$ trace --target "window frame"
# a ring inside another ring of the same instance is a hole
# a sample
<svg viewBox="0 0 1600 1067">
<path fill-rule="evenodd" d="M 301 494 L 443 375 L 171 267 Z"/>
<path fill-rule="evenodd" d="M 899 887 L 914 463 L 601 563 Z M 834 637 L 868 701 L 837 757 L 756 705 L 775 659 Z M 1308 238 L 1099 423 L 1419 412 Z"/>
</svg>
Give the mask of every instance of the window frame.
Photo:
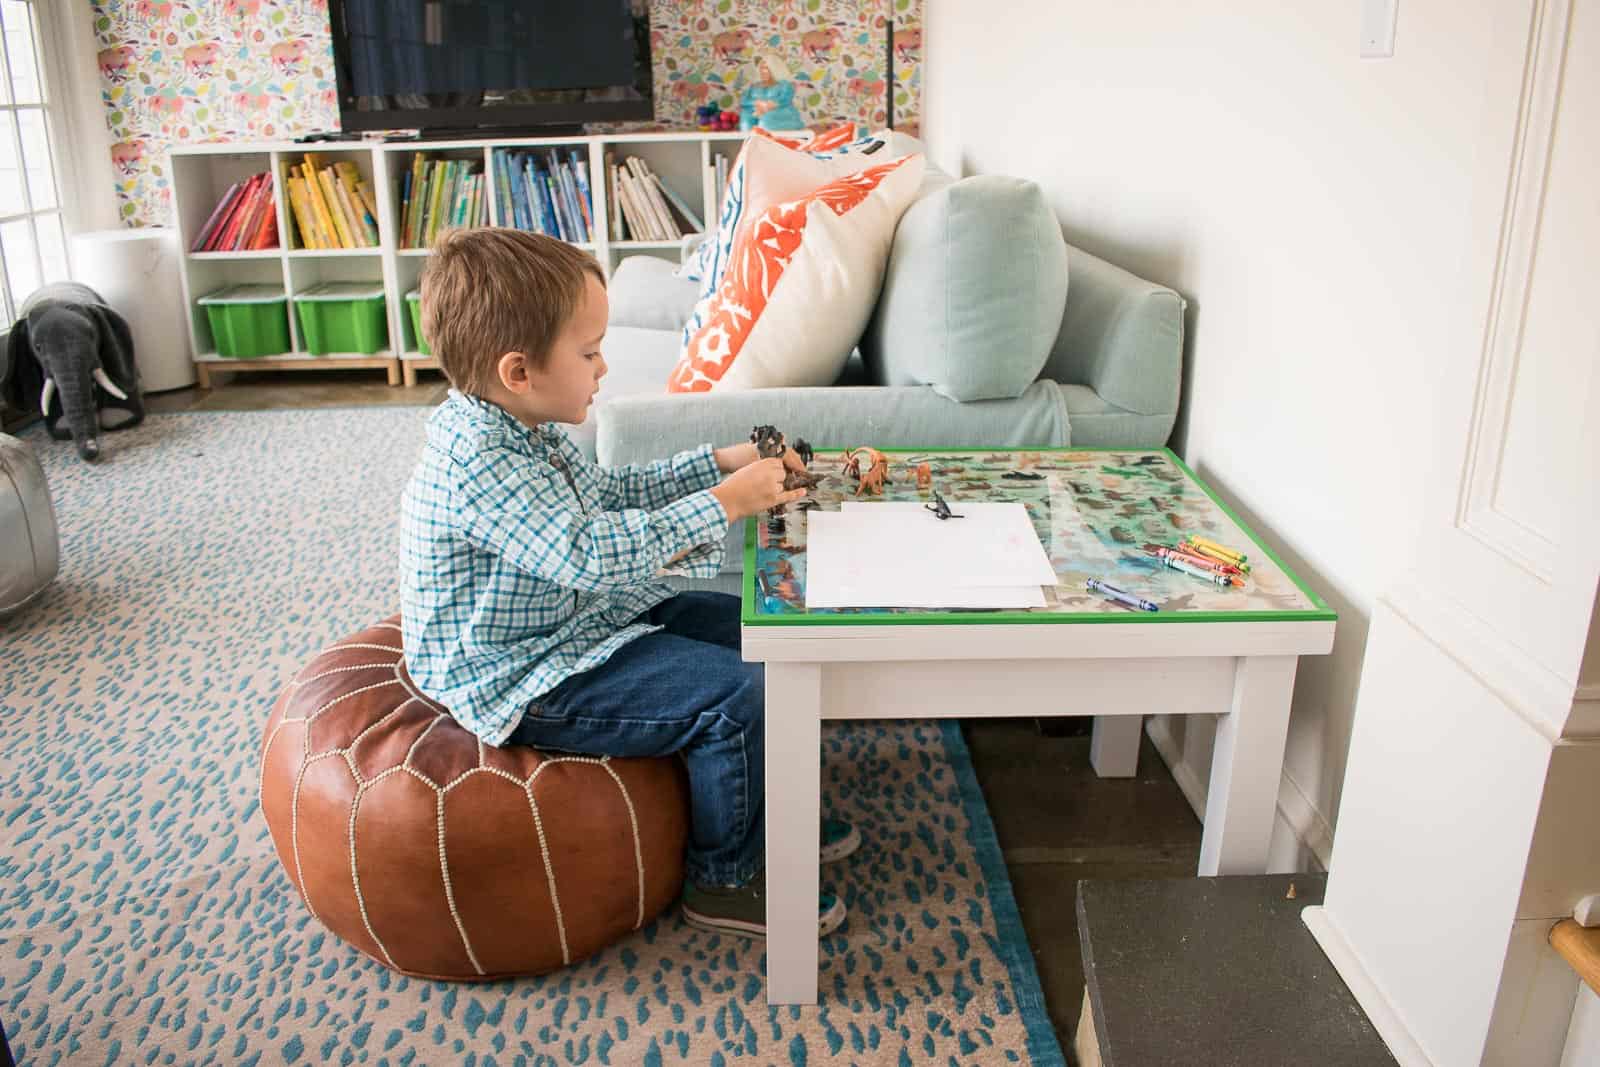
<svg viewBox="0 0 1600 1067">
<path fill-rule="evenodd" d="M 57 149 L 59 144 L 70 143 L 54 114 L 60 109 L 54 88 L 62 83 L 59 71 L 50 69 L 52 63 L 43 42 L 49 38 L 44 25 L 46 12 L 60 15 L 64 5 L 38 3 L 34 0 L 20 0 L 29 18 L 28 34 L 38 81 L 38 103 L 17 103 L 13 93 L 10 50 L 0 46 L 0 78 L 5 79 L 6 99 L 0 101 L 0 112 L 11 115 L 11 136 L 18 163 L 19 184 L 22 197 L 22 211 L 0 216 L 0 226 L 20 221 L 28 222 L 32 235 L 32 266 L 42 285 L 58 279 L 47 278 L 39 222 L 43 218 L 54 218 L 60 234 L 62 254 L 67 278 L 71 277 L 67 204 L 61 177 L 64 168 L 73 162 Z M 26 112 L 36 112 L 40 116 L 55 205 L 38 209 L 34 204 L 19 116 Z M 11 265 L 6 262 L 4 247 L 0 244 L 0 309 L 5 329 L 16 319 L 19 308 L 11 292 Z M 6 14 L 0 7 L 0 43 L 3 43 Z"/>
</svg>

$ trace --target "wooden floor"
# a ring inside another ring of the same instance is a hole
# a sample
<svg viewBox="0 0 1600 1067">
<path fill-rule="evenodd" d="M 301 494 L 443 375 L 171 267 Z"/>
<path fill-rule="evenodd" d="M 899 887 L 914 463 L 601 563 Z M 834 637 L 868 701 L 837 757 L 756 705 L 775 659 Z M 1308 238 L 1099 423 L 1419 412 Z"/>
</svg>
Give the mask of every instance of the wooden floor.
<svg viewBox="0 0 1600 1067">
<path fill-rule="evenodd" d="M 1202 827 L 1147 738 L 1143 744 L 1137 778 L 1100 781 L 1089 766 L 1089 719 L 1001 719 L 963 723 L 978 777 L 990 809 L 1058 1037 L 1069 1058 L 1084 988 L 1074 906 L 1076 881 L 1083 878 L 1179 878 L 1195 875 Z M 373 404 L 438 404 L 448 389 L 441 374 L 425 370 L 417 387 L 390 387 L 378 371 L 239 374 L 209 392 L 187 389 L 148 396 L 150 412 L 361 406 Z"/>
</svg>

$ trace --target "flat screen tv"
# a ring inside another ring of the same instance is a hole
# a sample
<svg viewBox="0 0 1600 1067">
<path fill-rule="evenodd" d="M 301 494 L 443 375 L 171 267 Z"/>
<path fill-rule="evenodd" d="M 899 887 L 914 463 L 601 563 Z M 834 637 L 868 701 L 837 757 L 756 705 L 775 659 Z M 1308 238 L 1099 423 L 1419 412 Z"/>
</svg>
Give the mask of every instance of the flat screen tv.
<svg viewBox="0 0 1600 1067">
<path fill-rule="evenodd" d="M 470 132 L 534 131 L 551 126 L 573 127 L 588 122 L 652 119 L 648 0 L 330 0 L 329 8 L 341 122 L 344 131 L 405 130 Z"/>
</svg>

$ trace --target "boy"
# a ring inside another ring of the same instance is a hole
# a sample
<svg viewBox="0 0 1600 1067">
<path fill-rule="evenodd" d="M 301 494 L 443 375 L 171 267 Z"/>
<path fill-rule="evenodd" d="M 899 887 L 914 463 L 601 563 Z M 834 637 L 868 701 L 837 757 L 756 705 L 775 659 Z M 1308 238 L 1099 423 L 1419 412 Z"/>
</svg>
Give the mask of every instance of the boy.
<svg viewBox="0 0 1600 1067">
<path fill-rule="evenodd" d="M 667 563 L 697 577 L 717 574 L 729 523 L 804 496 L 805 490 L 785 491 L 782 460 L 759 458 L 754 445 L 704 446 L 653 464 L 604 470 L 586 459 L 555 423 L 581 424 L 607 368 L 600 350 L 609 314 L 603 275 L 594 259 L 563 241 L 515 230 L 482 228 L 447 232 L 428 259 L 421 280 L 422 328 L 454 388 L 428 421 L 426 447 L 402 500 L 400 571 L 405 656 L 414 681 L 484 742 L 627 757 L 682 753 L 690 777 L 691 821 L 683 910 L 694 925 L 757 937 L 765 935 L 763 666 L 741 661 L 738 598 L 698 591 L 677 594 L 656 578 Z M 842 859 L 860 840 L 851 827 L 829 820 L 822 860 Z M 819 904 L 820 935 L 844 922 L 843 902 L 827 893 Z"/>
</svg>

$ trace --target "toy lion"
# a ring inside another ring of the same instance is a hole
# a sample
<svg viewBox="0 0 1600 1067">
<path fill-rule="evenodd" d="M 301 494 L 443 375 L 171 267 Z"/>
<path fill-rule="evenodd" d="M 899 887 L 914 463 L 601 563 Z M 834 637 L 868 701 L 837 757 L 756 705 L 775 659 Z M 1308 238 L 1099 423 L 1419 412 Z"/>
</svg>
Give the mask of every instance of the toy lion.
<svg viewBox="0 0 1600 1067">
<path fill-rule="evenodd" d="M 858 481 L 855 495 L 859 497 L 864 490 L 871 495 L 882 495 L 884 486 L 889 481 L 887 459 L 880 451 L 869 447 L 853 448 L 844 453 L 843 471 Z"/>
</svg>

